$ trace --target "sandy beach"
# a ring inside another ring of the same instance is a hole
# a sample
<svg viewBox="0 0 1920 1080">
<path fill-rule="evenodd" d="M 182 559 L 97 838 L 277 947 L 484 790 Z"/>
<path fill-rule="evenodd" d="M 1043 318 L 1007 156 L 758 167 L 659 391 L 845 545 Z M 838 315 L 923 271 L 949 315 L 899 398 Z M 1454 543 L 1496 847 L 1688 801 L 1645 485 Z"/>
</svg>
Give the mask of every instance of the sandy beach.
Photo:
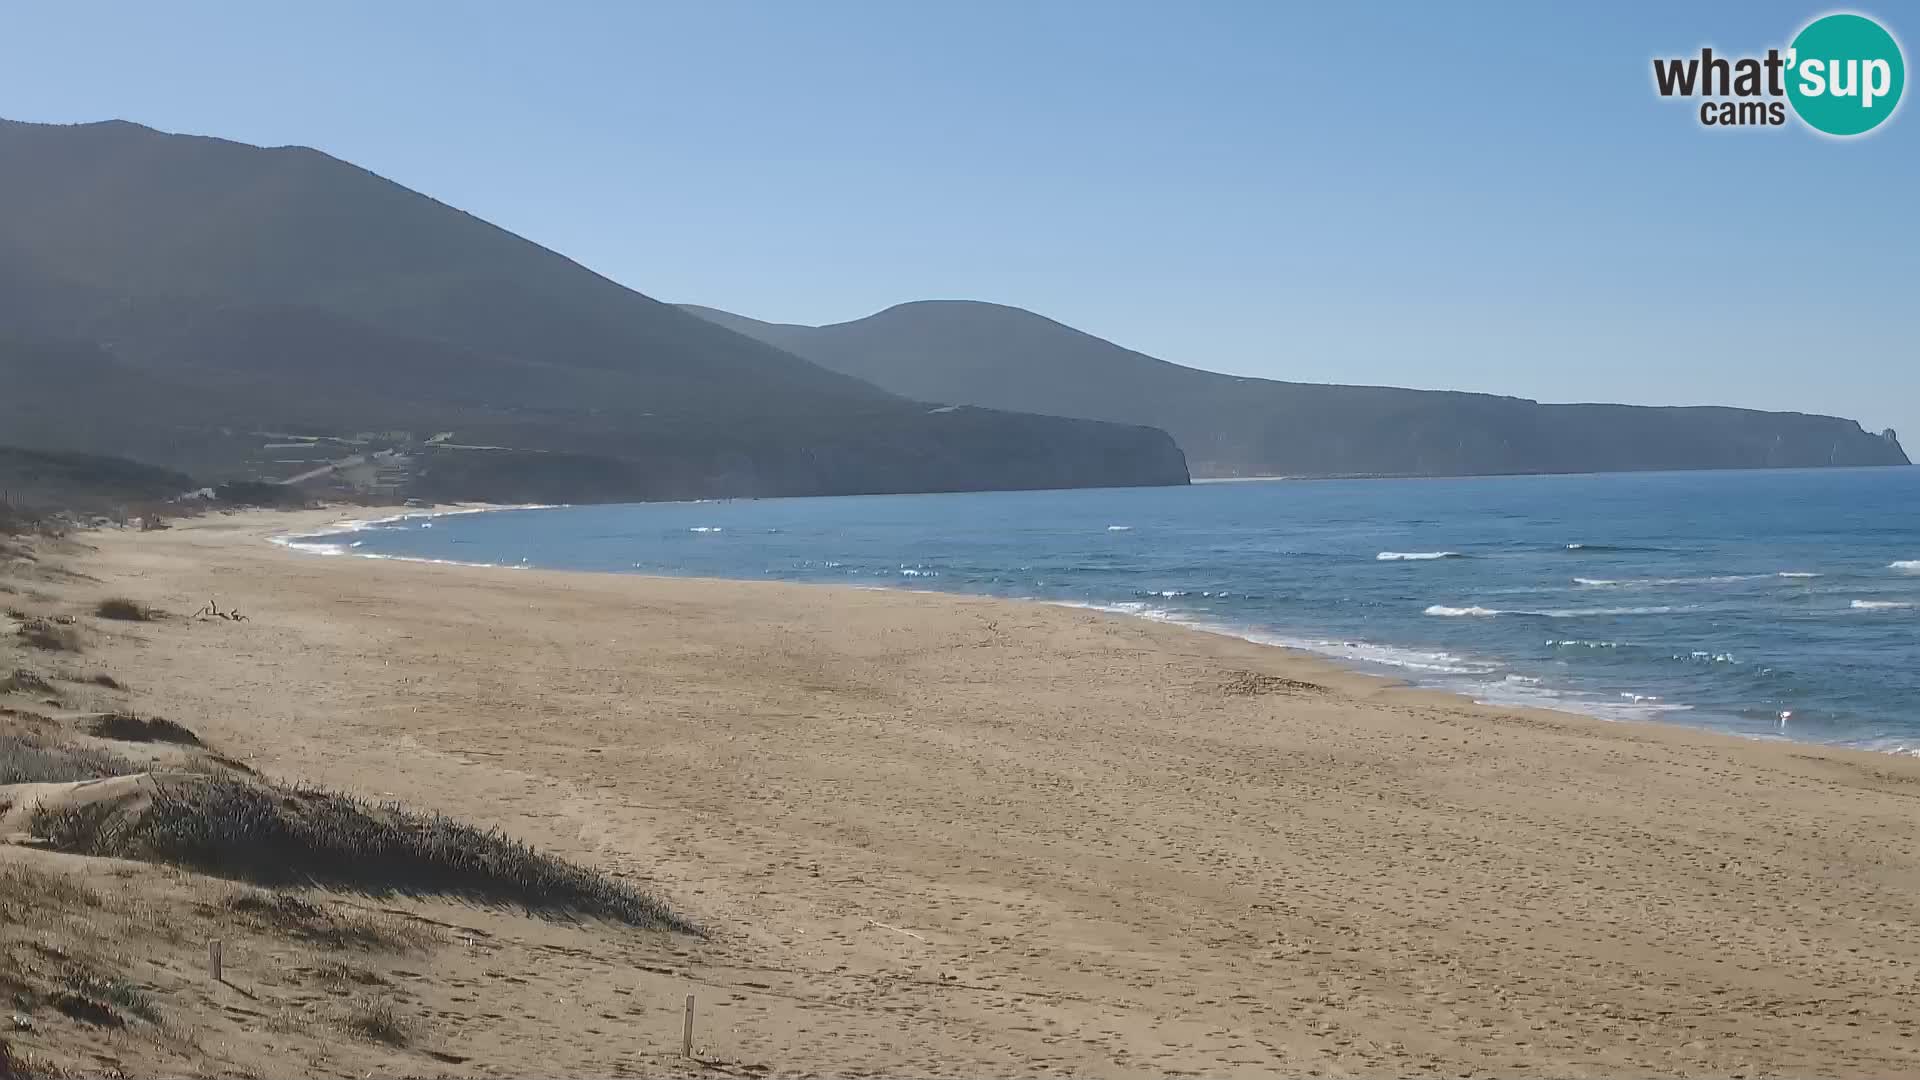
<svg viewBox="0 0 1920 1080">
<path fill-rule="evenodd" d="M 681 994 L 702 998 L 701 1050 L 721 1072 L 831 1075 L 1506 1075 L 1891 1076 L 1920 1070 L 1920 760 L 1505 708 L 1396 687 L 1287 651 L 1146 621 L 1033 603 L 827 587 L 485 569 L 299 554 L 265 540 L 340 513 L 210 515 L 161 532 L 95 532 L 46 594 L 69 607 L 119 593 L 183 616 L 211 600 L 248 614 L 246 623 L 181 619 L 89 630 L 89 660 L 138 690 L 140 708 L 176 719 L 265 773 L 456 814 L 646 882 L 714 932 L 710 940 L 641 938 L 443 904 L 446 922 L 483 929 L 493 944 L 416 965 L 417 993 L 435 1009 L 436 1038 L 464 1061 L 421 1062 L 424 1075 L 638 1074 L 669 1067 L 648 1055 L 677 1039 Z M 232 1018 L 228 1042 L 260 1038 L 246 1018 Z"/>
</svg>

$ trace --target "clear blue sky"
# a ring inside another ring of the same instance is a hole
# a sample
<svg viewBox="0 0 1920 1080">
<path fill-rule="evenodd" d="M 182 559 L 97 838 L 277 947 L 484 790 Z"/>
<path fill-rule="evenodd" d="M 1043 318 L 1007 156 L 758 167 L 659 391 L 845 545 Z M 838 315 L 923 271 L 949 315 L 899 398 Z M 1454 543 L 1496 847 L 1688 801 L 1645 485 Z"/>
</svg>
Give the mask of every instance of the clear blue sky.
<svg viewBox="0 0 1920 1080">
<path fill-rule="evenodd" d="M 1815 4 L 1147 4 L 1110 2 L 529 4 L 63 3 L 8 5 L 0 115 L 34 121 L 134 120 L 164 129 L 323 149 L 528 236 L 642 292 L 782 321 L 837 322 L 913 298 L 973 298 L 1017 304 L 1179 363 L 1250 375 L 1499 391 L 1550 400 L 1712 403 L 1831 412 L 1902 430 L 1920 453 L 1920 121 L 1913 102 L 1868 138 L 1830 142 L 1801 129 L 1705 131 L 1688 105 L 1652 93 L 1649 59 L 1699 50 L 1764 51 L 1828 8 Z M 1920 8 L 1885 3 L 1854 9 L 1883 18 L 1915 61 Z"/>
</svg>

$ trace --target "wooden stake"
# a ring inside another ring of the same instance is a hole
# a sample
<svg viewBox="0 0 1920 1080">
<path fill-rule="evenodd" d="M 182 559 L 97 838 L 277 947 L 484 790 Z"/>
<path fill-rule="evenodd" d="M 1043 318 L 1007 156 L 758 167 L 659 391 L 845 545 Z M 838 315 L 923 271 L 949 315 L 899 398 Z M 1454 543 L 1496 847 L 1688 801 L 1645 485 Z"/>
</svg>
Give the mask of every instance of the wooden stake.
<svg viewBox="0 0 1920 1080">
<path fill-rule="evenodd" d="M 213 981 L 218 982 L 223 981 L 222 965 L 222 942 L 216 938 L 208 942 L 208 971 Z"/>
<path fill-rule="evenodd" d="M 685 1009 L 683 1031 L 683 1042 L 682 1049 L 683 1057 L 691 1058 L 694 1026 L 695 1004 L 695 998 L 693 994 L 687 994 L 685 1001 Z"/>
</svg>

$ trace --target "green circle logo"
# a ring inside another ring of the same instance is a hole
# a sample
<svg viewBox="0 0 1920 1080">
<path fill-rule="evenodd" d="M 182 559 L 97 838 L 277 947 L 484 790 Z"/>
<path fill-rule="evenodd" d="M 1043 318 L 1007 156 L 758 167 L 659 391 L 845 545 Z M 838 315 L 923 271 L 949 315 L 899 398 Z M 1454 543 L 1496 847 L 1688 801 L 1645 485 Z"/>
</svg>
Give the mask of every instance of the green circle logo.
<svg viewBox="0 0 1920 1080">
<path fill-rule="evenodd" d="M 1788 97 L 1797 115 L 1810 126 L 1832 136 L 1855 136 L 1871 130 L 1887 119 L 1897 107 L 1904 85 L 1904 60 L 1898 44 L 1889 32 L 1871 19 L 1855 14 L 1832 14 L 1813 21 L 1794 38 L 1788 54 Z"/>
</svg>

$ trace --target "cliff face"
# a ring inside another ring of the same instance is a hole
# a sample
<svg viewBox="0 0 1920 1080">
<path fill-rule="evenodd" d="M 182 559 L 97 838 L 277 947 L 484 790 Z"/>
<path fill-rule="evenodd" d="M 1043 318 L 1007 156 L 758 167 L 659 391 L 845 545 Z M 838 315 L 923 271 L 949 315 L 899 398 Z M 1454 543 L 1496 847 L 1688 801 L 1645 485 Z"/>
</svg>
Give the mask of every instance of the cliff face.
<svg viewBox="0 0 1920 1080">
<path fill-rule="evenodd" d="M 267 149 L 113 123 L 61 127 L 0 121 L 0 428 L 7 442 L 123 454 L 180 467 L 212 480 L 283 466 L 249 432 L 453 431 L 459 442 L 518 450 L 442 463 L 438 479 L 475 494 L 512 486 L 531 499 L 624 498 L 661 491 L 680 496 L 1185 483 L 1185 461 L 1165 434 L 1139 427 L 983 410 L 942 414 L 625 288 L 527 240 L 313 149 Z"/>
<path fill-rule="evenodd" d="M 1433 475 L 1906 464 L 1908 459 L 1891 432 L 1872 436 L 1853 421 L 1831 417 L 1722 408 L 1664 408 L 1595 404 L 1556 405 L 1493 395 L 1283 382 L 1230 376 L 1183 367 L 1112 344 L 1032 313 L 992 304 L 944 301 L 905 304 L 853 322 L 816 327 L 766 323 L 703 307 L 689 311 L 907 397 L 1146 424 L 1164 429 L 1181 445 L 1196 475 Z"/>
</svg>

